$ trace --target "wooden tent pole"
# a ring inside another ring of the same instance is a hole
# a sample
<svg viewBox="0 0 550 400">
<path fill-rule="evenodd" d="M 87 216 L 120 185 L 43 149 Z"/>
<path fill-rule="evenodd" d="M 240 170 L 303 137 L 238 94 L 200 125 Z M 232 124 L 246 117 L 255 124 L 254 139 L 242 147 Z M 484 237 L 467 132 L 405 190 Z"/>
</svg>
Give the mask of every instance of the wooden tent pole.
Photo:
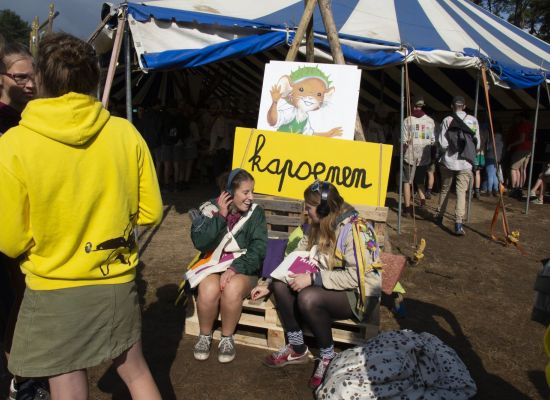
<svg viewBox="0 0 550 400">
<path fill-rule="evenodd" d="M 325 28 L 330 46 L 332 55 L 335 63 L 338 64 L 345 64 L 345 59 L 340 44 L 338 34 L 332 13 L 329 1 L 327 0 L 317 0 L 319 4 L 319 7 Z M 355 132 L 354 139 L 360 141 L 365 141 L 364 131 L 358 113 L 356 116 Z"/>
<path fill-rule="evenodd" d="M 102 103 L 105 108 L 108 108 L 110 92 L 111 90 L 117 63 L 120 54 L 122 39 L 126 17 L 125 12 L 122 12 L 118 19 L 117 32 L 115 38 L 109 66 L 106 79 L 102 100 Z"/>
<path fill-rule="evenodd" d="M 325 27 L 333 58 L 336 64 L 345 64 L 345 60 L 343 54 L 340 44 L 338 34 L 332 13 L 330 6 L 329 0 L 318 0 L 320 10 L 323 21 Z"/>
<path fill-rule="evenodd" d="M 129 122 L 133 122 L 132 105 L 132 90 L 131 67 L 131 45 L 129 24 L 127 18 L 124 25 L 125 34 L 124 32 L 125 52 L 125 62 L 126 90 L 126 117 Z"/>
<path fill-rule="evenodd" d="M 470 223 L 471 213 L 471 209 L 472 197 L 475 184 L 475 170 L 472 175 L 470 180 L 468 192 L 467 213 L 466 222 Z M 477 120 L 479 104 L 479 96 L 480 76 L 480 72 L 478 69 L 477 73 L 476 82 L 475 99 L 474 112 L 474 116 Z M 480 136 L 481 139 L 481 132 L 479 132 Z"/>
<path fill-rule="evenodd" d="M 309 62 L 314 62 L 314 42 L 313 19 L 313 15 L 312 15 L 308 23 L 306 30 L 306 61 Z M 304 0 L 305 2 L 305 6 L 307 9 L 307 5 L 308 1 L 310 2 L 314 2 L 315 0 Z"/>
<path fill-rule="evenodd" d="M 294 38 L 293 42 L 287 54 L 285 61 L 295 61 L 298 51 L 307 28 L 308 24 L 312 17 L 314 8 L 317 3 L 317 0 L 309 0 L 306 6 Z"/>
<path fill-rule="evenodd" d="M 532 186 L 532 181 L 534 158 L 535 154 L 536 136 L 537 131 L 538 119 L 540 104 L 540 98 L 541 84 L 537 86 L 537 101 L 535 113 L 533 129 L 532 138 L 532 144 L 530 166 L 529 170 L 528 185 L 528 189 L 526 203 L 525 214 L 528 215 L 531 190 Z"/>
</svg>

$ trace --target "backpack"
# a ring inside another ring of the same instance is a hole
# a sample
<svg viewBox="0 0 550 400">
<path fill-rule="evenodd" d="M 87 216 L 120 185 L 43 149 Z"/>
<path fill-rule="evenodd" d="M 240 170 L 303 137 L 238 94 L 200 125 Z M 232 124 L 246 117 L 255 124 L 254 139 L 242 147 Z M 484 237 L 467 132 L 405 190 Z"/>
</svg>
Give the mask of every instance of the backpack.
<svg viewBox="0 0 550 400">
<path fill-rule="evenodd" d="M 446 132 L 447 137 L 449 144 L 449 151 L 451 154 L 458 153 L 459 159 L 463 159 L 467 161 L 472 165 L 474 165 L 477 151 L 477 139 L 474 132 L 456 113 L 452 113 L 452 120 Z"/>
</svg>

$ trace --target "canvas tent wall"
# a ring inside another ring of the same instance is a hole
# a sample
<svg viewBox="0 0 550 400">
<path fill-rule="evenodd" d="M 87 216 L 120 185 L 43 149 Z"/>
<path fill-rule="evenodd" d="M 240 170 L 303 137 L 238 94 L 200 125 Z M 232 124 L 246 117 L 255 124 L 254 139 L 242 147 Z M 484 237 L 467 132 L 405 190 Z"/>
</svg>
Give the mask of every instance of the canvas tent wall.
<svg viewBox="0 0 550 400">
<path fill-rule="evenodd" d="M 458 68 L 478 67 L 483 63 L 489 67 L 497 84 L 511 88 L 523 88 L 535 86 L 543 82 L 549 71 L 550 45 L 536 38 L 465 0 L 341 0 L 332 2 L 332 10 L 346 60 L 351 63 L 368 67 L 378 67 L 413 61 L 420 64 Z M 160 1 L 128 4 L 130 26 L 141 67 L 145 70 L 185 68 L 194 67 L 229 58 L 241 57 L 274 48 L 292 40 L 294 31 L 300 20 L 304 6 L 303 0 L 274 0 L 267 3 L 248 0 L 236 0 L 229 2 L 222 0 L 158 0 Z M 328 47 L 324 27 L 317 9 L 314 15 L 315 44 L 318 55 L 326 54 Z"/>
<path fill-rule="evenodd" d="M 550 45 L 487 12 L 467 0 L 357 0 L 339 1 L 335 0 L 330 3 L 346 61 L 367 68 L 377 68 L 413 62 L 418 65 L 464 69 L 479 69 L 486 66 L 497 86 L 512 89 L 527 89 L 539 86 L 548 80 Z M 303 13 L 304 2 L 300 0 L 276 0 L 266 3 L 247 0 L 236 0 L 229 2 L 222 0 L 160 0 L 152 2 L 128 3 L 128 19 L 140 66 L 144 71 L 178 69 L 205 66 L 213 63 L 254 56 L 289 44 L 293 40 L 294 32 Z M 317 57 L 328 59 L 329 46 L 324 27 L 317 11 L 314 17 L 315 49 Z M 514 95 L 518 103 L 528 104 L 533 96 L 528 97 Z M 453 79 L 445 72 L 441 80 L 447 80 L 453 86 Z M 430 95 L 438 91 L 426 91 L 426 84 L 416 85 Z M 455 85 L 454 95 L 465 87 Z M 402 111 L 402 95 L 398 95 Z M 537 94 L 537 115 L 540 98 Z M 480 87 L 476 80 L 474 92 Z"/>
</svg>

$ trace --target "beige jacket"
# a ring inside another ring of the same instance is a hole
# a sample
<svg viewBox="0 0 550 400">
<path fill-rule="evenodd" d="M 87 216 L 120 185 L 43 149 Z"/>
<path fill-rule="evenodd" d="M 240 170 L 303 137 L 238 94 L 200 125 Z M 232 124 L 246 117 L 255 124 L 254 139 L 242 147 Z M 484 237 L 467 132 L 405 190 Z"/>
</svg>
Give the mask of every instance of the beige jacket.
<svg viewBox="0 0 550 400">
<path fill-rule="evenodd" d="M 335 235 L 336 233 L 337 243 L 343 243 L 344 266 L 329 270 L 329 258 L 327 254 L 323 254 L 318 251 L 314 251 L 314 259 L 318 262 L 323 288 L 331 290 L 355 290 L 358 294 L 359 288 L 357 265 L 354 252 L 353 234 L 351 229 L 344 229 L 350 222 L 354 211 L 349 205 L 342 215 L 343 219 L 337 225 Z M 371 270 L 366 273 L 366 296 L 380 296 L 381 284 L 381 277 L 378 271 Z M 306 251 L 308 246 L 308 238 L 306 234 L 299 243 L 296 250 Z M 376 262 L 374 252 L 369 251 L 367 254 L 367 265 Z M 340 236 L 345 234 L 345 238 Z"/>
</svg>

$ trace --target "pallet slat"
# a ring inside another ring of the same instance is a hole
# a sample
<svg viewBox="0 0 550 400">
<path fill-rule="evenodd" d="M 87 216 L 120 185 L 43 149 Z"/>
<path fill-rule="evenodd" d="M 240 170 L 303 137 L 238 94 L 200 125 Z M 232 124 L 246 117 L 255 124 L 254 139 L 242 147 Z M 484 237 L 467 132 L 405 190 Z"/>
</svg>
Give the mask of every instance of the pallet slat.
<svg viewBox="0 0 550 400">
<path fill-rule="evenodd" d="M 288 216 L 282 215 L 266 214 L 266 220 L 267 224 L 277 225 L 284 226 L 282 225 L 296 227 L 301 225 L 301 217 L 299 216 Z"/>
</svg>

